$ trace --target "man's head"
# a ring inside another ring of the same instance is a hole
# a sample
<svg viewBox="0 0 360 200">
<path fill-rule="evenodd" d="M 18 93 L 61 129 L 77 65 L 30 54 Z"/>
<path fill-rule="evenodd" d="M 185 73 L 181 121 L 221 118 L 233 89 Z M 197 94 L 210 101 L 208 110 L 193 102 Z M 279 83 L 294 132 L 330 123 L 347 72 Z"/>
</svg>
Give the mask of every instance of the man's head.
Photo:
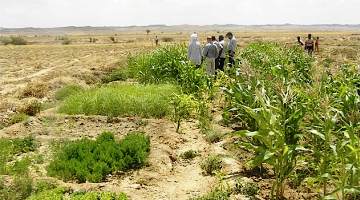
<svg viewBox="0 0 360 200">
<path fill-rule="evenodd" d="M 315 38 L 318 40 L 319 40 L 319 37 Z"/>
<path fill-rule="evenodd" d="M 207 38 L 207 42 L 210 43 L 212 42 L 212 40 L 211 36 L 208 36 Z"/>
<path fill-rule="evenodd" d="M 297 40 L 300 41 L 301 37 L 299 36 L 297 36 Z"/>
<path fill-rule="evenodd" d="M 211 36 L 211 39 L 213 42 L 216 41 L 216 37 L 215 36 Z"/>
<path fill-rule="evenodd" d="M 312 38 L 312 34 L 308 34 L 308 39 L 311 39 Z"/>
<path fill-rule="evenodd" d="M 224 40 L 224 36 L 222 35 L 219 36 L 219 41 L 223 41 Z"/>
<path fill-rule="evenodd" d="M 233 36 L 232 32 L 228 32 L 226 35 L 226 36 L 228 39 L 232 39 L 233 37 Z"/>
</svg>

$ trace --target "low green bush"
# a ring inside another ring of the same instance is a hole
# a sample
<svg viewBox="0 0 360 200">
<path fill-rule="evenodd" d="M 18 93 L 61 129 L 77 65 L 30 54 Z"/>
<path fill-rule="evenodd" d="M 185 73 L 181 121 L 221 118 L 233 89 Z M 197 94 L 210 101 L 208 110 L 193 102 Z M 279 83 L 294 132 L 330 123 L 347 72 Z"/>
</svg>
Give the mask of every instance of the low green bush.
<svg viewBox="0 0 360 200">
<path fill-rule="evenodd" d="M 76 180 L 79 182 L 91 181 L 89 182 L 101 182 L 110 174 L 117 171 L 123 171 L 138 168 L 144 165 L 148 156 L 150 149 L 150 141 L 148 137 L 141 133 L 132 133 L 128 135 L 122 140 L 120 142 L 116 142 L 113 133 L 105 132 L 95 140 L 83 139 L 77 141 L 71 142 L 66 145 L 56 153 L 55 157 L 48 167 L 48 174 L 51 176 L 60 178 L 66 181 L 71 180 Z"/>
<path fill-rule="evenodd" d="M 116 194 L 111 192 L 86 192 L 88 193 L 80 194 L 75 194 L 71 196 L 71 200 L 126 200 L 128 199 L 125 193 Z"/>
<path fill-rule="evenodd" d="M 192 200 L 229 200 L 230 198 L 231 192 L 225 190 L 220 188 L 216 188 L 212 190 L 212 191 L 207 194 L 203 195 L 203 196 L 191 199 Z"/>
<path fill-rule="evenodd" d="M 65 86 L 58 90 L 55 94 L 55 99 L 58 100 L 63 100 L 68 97 L 84 90 L 81 86 L 77 85 L 68 85 L 66 86 Z"/>
<path fill-rule="evenodd" d="M 211 155 L 205 159 L 201 164 L 201 168 L 202 168 L 204 174 L 207 175 L 214 175 L 214 174 L 222 169 L 222 161 L 220 157 L 216 155 Z"/>
<path fill-rule="evenodd" d="M 126 85 L 116 84 L 118 85 L 113 85 L 96 88 L 80 92 L 65 99 L 59 110 L 60 113 L 64 113 L 72 115 L 78 114 L 112 116 L 110 117 L 123 116 L 129 116 L 152 117 L 160 118 L 170 114 L 171 113 L 170 98 L 171 95 L 178 92 L 177 87 L 170 85 Z"/>
<path fill-rule="evenodd" d="M 197 155 L 198 157 L 198 153 L 196 151 L 192 150 L 189 150 L 187 151 L 183 153 L 182 153 L 180 157 L 187 160 L 190 160 L 196 157 Z"/>
</svg>

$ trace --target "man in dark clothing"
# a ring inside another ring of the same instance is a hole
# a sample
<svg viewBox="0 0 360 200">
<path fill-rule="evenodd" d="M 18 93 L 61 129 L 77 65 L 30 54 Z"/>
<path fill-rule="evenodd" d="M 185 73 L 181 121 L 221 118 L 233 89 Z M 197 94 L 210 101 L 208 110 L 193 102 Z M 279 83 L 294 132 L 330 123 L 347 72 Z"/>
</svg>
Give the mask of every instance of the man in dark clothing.
<svg viewBox="0 0 360 200">
<path fill-rule="evenodd" d="M 314 49 L 314 42 L 312 38 L 312 35 L 310 34 L 308 34 L 308 38 L 305 43 L 305 51 L 307 51 L 310 56 L 312 56 Z"/>
</svg>

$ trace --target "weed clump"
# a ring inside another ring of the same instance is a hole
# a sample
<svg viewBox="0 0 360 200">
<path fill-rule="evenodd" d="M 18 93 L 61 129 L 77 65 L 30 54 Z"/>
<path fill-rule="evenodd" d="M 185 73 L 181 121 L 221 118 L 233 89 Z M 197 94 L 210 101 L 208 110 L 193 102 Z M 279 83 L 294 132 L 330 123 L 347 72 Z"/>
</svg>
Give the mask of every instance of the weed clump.
<svg viewBox="0 0 360 200">
<path fill-rule="evenodd" d="M 20 113 L 23 113 L 29 116 L 36 116 L 39 112 L 40 114 L 41 108 L 41 103 L 39 101 L 35 100 L 31 100 L 31 101 L 27 103 L 21 108 L 20 109 Z"/>
<path fill-rule="evenodd" d="M 60 178 L 66 181 L 71 180 L 76 180 L 81 183 L 88 181 L 91 182 L 100 182 L 104 180 L 106 176 L 114 172 L 138 168 L 144 165 L 148 156 L 150 149 L 150 141 L 148 137 L 141 133 L 132 133 L 128 135 L 122 140 L 120 142 L 116 142 L 113 134 L 108 132 L 103 132 L 95 141 L 87 139 L 84 139 L 68 143 L 56 154 L 54 159 L 48 167 L 48 174 L 51 176 Z"/>
<path fill-rule="evenodd" d="M 76 114 L 95 115 L 99 115 L 115 117 L 120 116 L 130 116 L 153 117 L 160 118 L 170 114 L 171 113 L 170 98 L 171 95 L 178 92 L 177 87 L 170 85 L 148 85 L 144 86 L 138 85 L 122 85 L 111 85 L 99 88 L 90 89 L 71 96 L 65 99 L 65 100 L 59 109 L 59 112 L 72 115 Z"/>
<path fill-rule="evenodd" d="M 219 187 L 214 189 L 210 192 L 209 193 L 202 196 L 200 197 L 190 199 L 192 200 L 229 200 L 230 198 L 231 192 L 223 189 Z"/>
<path fill-rule="evenodd" d="M 39 98 L 44 98 L 46 95 L 49 89 L 47 85 L 42 83 L 29 83 L 23 90 L 20 96 L 22 98 L 32 97 Z"/>
<path fill-rule="evenodd" d="M 198 156 L 198 153 L 196 151 L 192 150 L 187 150 L 189 151 L 184 151 L 186 152 L 182 153 L 180 157 L 186 160 L 191 160 Z"/>
<path fill-rule="evenodd" d="M 259 190 L 260 190 L 258 186 L 255 183 L 251 182 L 246 182 L 240 179 L 238 180 L 236 180 L 234 191 L 237 193 L 239 193 L 247 196 L 252 197 L 258 194 Z"/>
<path fill-rule="evenodd" d="M 214 175 L 215 173 L 216 172 L 221 170 L 222 168 L 222 161 L 220 157 L 215 155 L 212 155 L 207 158 L 201 163 L 201 167 L 205 175 Z"/>
</svg>

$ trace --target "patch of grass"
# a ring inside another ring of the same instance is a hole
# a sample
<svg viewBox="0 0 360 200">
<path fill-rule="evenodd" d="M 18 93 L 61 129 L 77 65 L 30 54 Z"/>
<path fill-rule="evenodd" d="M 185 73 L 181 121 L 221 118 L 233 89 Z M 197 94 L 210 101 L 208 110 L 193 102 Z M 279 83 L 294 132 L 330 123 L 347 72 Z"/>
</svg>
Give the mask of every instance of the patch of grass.
<svg viewBox="0 0 360 200">
<path fill-rule="evenodd" d="M 16 155 L 29 152 L 31 151 L 35 151 L 37 145 L 34 138 L 30 136 L 22 139 L 6 139 L 4 138 L 0 139 L 0 175 L 5 174 L 21 172 L 23 175 L 24 173 L 22 172 L 27 172 L 27 166 L 31 163 L 27 162 L 25 157 L 23 160 L 16 161 L 14 165 L 9 167 L 8 162 L 12 161 Z"/>
<path fill-rule="evenodd" d="M 25 121 L 30 117 L 27 114 L 23 113 L 15 113 L 17 114 L 12 115 L 9 122 L 11 125 Z"/>
<path fill-rule="evenodd" d="M 125 193 L 116 194 L 111 192 L 89 192 L 81 194 L 83 193 L 74 194 L 71 196 L 71 200 L 110 200 L 108 199 L 115 200 L 126 200 L 128 199 Z"/>
<path fill-rule="evenodd" d="M 54 159 L 48 167 L 48 174 L 51 176 L 61 178 L 66 181 L 71 180 L 76 180 L 79 182 L 91 181 L 89 182 L 100 182 L 104 180 L 106 176 L 114 172 L 138 168 L 144 165 L 148 156 L 150 149 L 150 141 L 148 137 L 141 133 L 132 133 L 128 135 L 122 140 L 120 142 L 116 142 L 113 134 L 108 132 L 103 132 L 95 141 L 87 139 L 84 139 L 68 143 L 57 152 Z"/>
<path fill-rule="evenodd" d="M 231 192 L 224 190 L 220 188 L 216 188 L 207 194 L 203 196 L 191 199 L 192 200 L 229 200 L 230 198 Z"/>
<path fill-rule="evenodd" d="M 210 130 L 205 133 L 205 138 L 207 142 L 211 143 L 215 143 L 220 142 L 223 136 L 222 134 L 213 130 Z"/>
<path fill-rule="evenodd" d="M 42 106 L 40 102 L 36 100 L 32 100 L 27 103 L 21 108 L 20 109 L 20 113 L 23 113 L 30 116 L 36 116 L 39 112 L 40 114 L 41 108 Z"/>
<path fill-rule="evenodd" d="M 84 90 L 81 86 L 77 85 L 68 85 L 66 86 L 65 86 L 58 90 L 55 94 L 55 99 L 58 100 L 63 100 L 68 97 Z"/>
<path fill-rule="evenodd" d="M 59 113 L 64 113 L 72 115 L 78 114 L 112 116 L 112 117 L 123 116 L 129 116 L 152 117 L 160 118 L 170 114 L 171 113 L 170 98 L 171 95 L 178 92 L 177 87 L 170 85 L 113 85 L 91 89 L 66 98 L 64 102 L 59 109 Z"/>
<path fill-rule="evenodd" d="M 30 177 L 26 176 L 16 176 L 12 181 L 11 183 L 0 180 L 0 199 L 9 200 L 24 200 L 31 195 L 32 189 L 32 180 Z"/>
<path fill-rule="evenodd" d="M 65 194 L 69 192 L 69 190 L 65 188 L 54 188 L 56 189 L 47 190 L 34 194 L 30 197 L 29 196 L 28 200 L 61 200 L 65 199 L 72 200 L 126 200 L 128 199 L 125 193 L 116 194 L 111 192 L 80 192 L 74 193 L 69 196 L 65 196 L 67 195 Z"/>
<path fill-rule="evenodd" d="M 239 193 L 247 196 L 252 197 L 258 194 L 258 193 L 260 189 L 255 183 L 251 182 L 246 182 L 240 179 L 236 180 L 234 192 Z"/>
<path fill-rule="evenodd" d="M 222 169 L 222 160 L 219 156 L 215 155 L 211 155 L 205 159 L 201 164 L 201 168 L 202 168 L 204 174 L 207 175 L 214 175 L 214 174 Z"/>
<path fill-rule="evenodd" d="M 187 160 L 190 160 L 198 156 L 198 153 L 195 151 L 193 150 L 189 150 L 187 151 L 183 153 L 182 153 L 180 157 Z"/>
</svg>

